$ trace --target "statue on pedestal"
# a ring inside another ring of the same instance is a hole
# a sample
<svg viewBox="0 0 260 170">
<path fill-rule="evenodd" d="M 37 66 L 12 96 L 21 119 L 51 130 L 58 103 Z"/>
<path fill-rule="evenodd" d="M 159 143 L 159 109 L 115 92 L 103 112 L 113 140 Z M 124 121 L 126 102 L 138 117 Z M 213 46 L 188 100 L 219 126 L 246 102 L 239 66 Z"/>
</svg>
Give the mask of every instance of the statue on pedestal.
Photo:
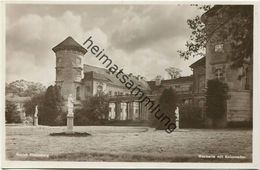
<svg viewBox="0 0 260 170">
<path fill-rule="evenodd" d="M 35 106 L 35 111 L 33 120 L 33 124 L 34 126 L 38 126 L 38 105 Z"/>
<path fill-rule="evenodd" d="M 179 108 L 177 106 L 175 111 L 176 121 L 176 129 L 179 129 Z"/>
<path fill-rule="evenodd" d="M 38 104 L 37 106 L 36 104 L 35 109 L 34 117 L 38 117 Z"/>
<path fill-rule="evenodd" d="M 73 117 L 74 115 L 73 111 L 74 107 L 74 100 L 72 96 L 72 94 L 70 94 L 68 98 L 68 102 L 67 105 L 68 109 L 68 113 L 67 116 L 69 116 Z"/>
<path fill-rule="evenodd" d="M 72 94 L 70 94 L 68 98 L 68 102 L 67 105 L 68 109 L 67 120 L 67 132 L 65 133 L 73 133 L 74 119 L 73 121 L 74 117 L 73 109 L 74 107 L 74 100 L 72 96 Z"/>
</svg>

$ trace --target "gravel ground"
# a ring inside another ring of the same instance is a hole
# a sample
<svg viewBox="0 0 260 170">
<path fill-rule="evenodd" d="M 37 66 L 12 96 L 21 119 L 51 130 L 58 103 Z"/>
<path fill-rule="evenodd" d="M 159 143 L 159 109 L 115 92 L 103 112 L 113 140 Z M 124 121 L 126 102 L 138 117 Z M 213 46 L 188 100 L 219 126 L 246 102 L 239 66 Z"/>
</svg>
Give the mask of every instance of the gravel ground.
<svg viewBox="0 0 260 170">
<path fill-rule="evenodd" d="M 30 126 L 6 126 L 6 158 L 9 160 L 51 160 L 74 161 L 130 161 L 147 162 L 151 161 L 170 162 L 252 162 L 252 130 L 231 130 L 223 129 L 219 130 L 201 129 L 189 129 L 178 131 L 168 134 L 164 131 L 155 131 L 154 129 L 145 127 L 130 127 L 108 126 L 80 126 L 74 127 L 74 131 L 81 132 L 86 132 L 91 134 L 91 136 L 83 137 L 73 137 L 51 136 L 48 134 L 66 131 L 66 127 L 58 127 L 40 126 L 36 127 Z M 49 159 L 40 155 L 44 155 L 49 155 Z M 29 156 L 25 154 L 34 154 Z"/>
</svg>

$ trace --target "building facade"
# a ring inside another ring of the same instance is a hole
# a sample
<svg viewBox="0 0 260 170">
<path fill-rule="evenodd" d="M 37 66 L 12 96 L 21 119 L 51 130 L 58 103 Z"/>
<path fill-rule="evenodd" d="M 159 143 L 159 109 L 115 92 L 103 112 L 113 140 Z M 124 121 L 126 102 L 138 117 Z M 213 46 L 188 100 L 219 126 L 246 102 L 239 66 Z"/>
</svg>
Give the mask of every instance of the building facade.
<svg viewBox="0 0 260 170">
<path fill-rule="evenodd" d="M 219 122 L 220 126 L 227 126 L 228 123 L 233 122 L 252 122 L 252 102 L 253 80 L 253 64 L 252 59 L 246 62 L 241 66 L 237 68 L 232 67 L 233 62 L 232 57 L 232 48 L 233 38 L 230 32 L 235 30 L 238 28 L 234 28 L 233 24 L 243 18 L 239 13 L 230 12 L 235 8 L 235 5 L 216 5 L 207 12 L 202 15 L 202 20 L 205 24 L 207 37 L 206 54 L 206 81 L 214 79 L 217 79 L 227 84 L 228 88 L 228 98 L 226 104 L 226 112 L 224 118 Z M 228 35 L 225 38 L 223 35 L 226 30 Z"/>
</svg>

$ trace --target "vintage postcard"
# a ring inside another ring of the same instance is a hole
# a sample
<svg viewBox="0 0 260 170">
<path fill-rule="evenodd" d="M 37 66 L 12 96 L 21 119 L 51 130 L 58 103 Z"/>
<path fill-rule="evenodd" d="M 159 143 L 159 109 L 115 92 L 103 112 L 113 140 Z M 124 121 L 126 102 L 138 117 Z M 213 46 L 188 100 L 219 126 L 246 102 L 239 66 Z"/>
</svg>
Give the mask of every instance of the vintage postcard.
<svg viewBox="0 0 260 170">
<path fill-rule="evenodd" d="M 3 167 L 41 168 L 46 167 L 138 167 L 167 168 L 171 167 L 242 168 L 257 168 L 259 164 L 259 149 L 256 145 L 259 140 L 259 116 L 255 104 L 258 84 L 256 79 L 259 50 L 256 45 L 259 26 L 259 11 L 257 2 L 183 2 L 179 1 L 159 2 L 127 1 L 95 2 L 91 1 L 69 2 L 54 2 L 15 1 L 2 3 L 3 14 L 2 27 L 3 67 L 2 92 L 2 104 L 4 109 L 2 113 L 2 157 Z"/>
</svg>

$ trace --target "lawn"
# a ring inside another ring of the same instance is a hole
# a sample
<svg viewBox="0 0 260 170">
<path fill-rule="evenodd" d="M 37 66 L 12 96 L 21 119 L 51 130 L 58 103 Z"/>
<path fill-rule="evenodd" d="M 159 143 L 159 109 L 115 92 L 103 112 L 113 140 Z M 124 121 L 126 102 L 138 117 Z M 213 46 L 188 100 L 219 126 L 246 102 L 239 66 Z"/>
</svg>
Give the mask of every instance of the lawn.
<svg viewBox="0 0 260 170">
<path fill-rule="evenodd" d="M 252 162 L 252 130 L 231 130 L 223 129 L 219 130 L 201 129 L 186 129 L 168 134 L 164 131 L 155 131 L 154 129 L 145 127 L 130 127 L 108 126 L 78 126 L 73 129 L 78 132 L 87 132 L 92 136 L 82 137 L 49 136 L 50 133 L 56 133 L 65 131 L 67 127 L 56 127 L 40 126 L 36 127 L 30 126 L 10 126 L 6 125 L 6 158 L 9 160 L 46 160 L 79 161 L 129 161 L 148 162 L 152 161 L 157 162 Z"/>
</svg>

